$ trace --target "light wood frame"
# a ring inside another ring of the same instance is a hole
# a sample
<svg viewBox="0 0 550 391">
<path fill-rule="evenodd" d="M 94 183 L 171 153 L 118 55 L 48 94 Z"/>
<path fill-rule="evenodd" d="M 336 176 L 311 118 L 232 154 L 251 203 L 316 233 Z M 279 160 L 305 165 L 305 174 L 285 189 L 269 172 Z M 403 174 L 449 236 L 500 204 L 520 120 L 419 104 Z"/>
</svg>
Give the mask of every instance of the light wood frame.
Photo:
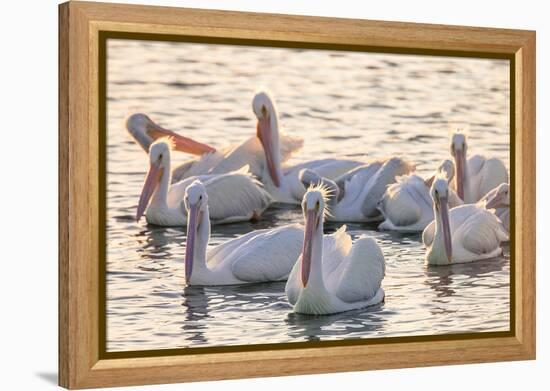
<svg viewBox="0 0 550 391">
<path fill-rule="evenodd" d="M 535 357 L 535 32 L 529 31 L 265 14 L 81 2 L 70 2 L 59 6 L 59 326 L 59 384 L 68 388 L 82 388 L 317 373 L 530 359 Z M 452 53 L 458 55 L 480 57 L 503 56 L 512 60 L 511 80 L 512 108 L 511 117 L 513 160 L 512 181 L 515 205 L 511 270 L 512 314 L 511 331 L 501 336 L 470 338 L 465 337 L 406 340 L 393 339 L 385 342 L 343 346 L 258 349 L 254 351 L 239 351 L 147 357 L 103 358 L 100 353 L 99 312 L 101 308 L 99 286 L 101 271 L 97 261 L 101 252 L 100 191 L 99 173 L 106 162 L 100 161 L 100 110 L 98 74 L 99 36 L 101 31 L 152 33 L 173 36 L 181 35 L 198 37 L 281 42 L 289 44 L 348 45 L 383 52 L 409 52 L 433 54 Z"/>
</svg>

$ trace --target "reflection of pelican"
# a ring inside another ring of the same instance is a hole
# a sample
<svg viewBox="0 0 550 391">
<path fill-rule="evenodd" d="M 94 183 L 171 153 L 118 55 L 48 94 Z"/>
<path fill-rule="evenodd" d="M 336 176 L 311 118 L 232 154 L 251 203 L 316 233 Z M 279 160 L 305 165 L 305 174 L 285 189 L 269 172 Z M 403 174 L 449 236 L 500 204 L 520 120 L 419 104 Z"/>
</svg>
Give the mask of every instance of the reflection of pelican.
<svg viewBox="0 0 550 391">
<path fill-rule="evenodd" d="M 383 314 L 383 306 L 381 302 L 380 304 L 369 307 L 345 312 L 321 316 L 315 316 L 291 312 L 287 316 L 285 321 L 289 328 L 289 336 L 293 338 L 306 338 L 307 341 L 317 341 L 326 339 L 324 337 L 334 338 L 339 336 L 349 338 L 355 334 L 364 337 L 368 334 L 373 335 L 382 328 L 386 320 Z"/>
<path fill-rule="evenodd" d="M 364 222 L 379 221 L 381 217 L 378 207 L 378 202 L 382 197 L 388 185 L 395 183 L 396 177 L 407 174 L 414 169 L 413 165 L 400 158 L 395 157 L 382 162 L 374 162 L 360 166 L 341 176 L 334 181 L 319 176 L 315 171 L 308 169 L 302 170 L 299 175 L 300 179 L 304 185 L 321 184 L 329 190 L 328 199 L 328 206 L 329 212 L 326 220 L 333 221 L 356 222 Z"/>
<path fill-rule="evenodd" d="M 263 142 L 255 135 L 241 143 L 216 150 L 209 146 L 178 135 L 172 131 L 166 130 L 157 125 L 146 116 L 142 114 L 134 114 L 127 119 L 127 129 L 134 138 L 146 152 L 154 140 L 163 136 L 174 137 L 176 150 L 201 155 L 198 159 L 191 160 L 175 168 L 172 174 L 172 181 L 176 182 L 192 176 L 208 174 L 222 174 L 237 170 L 248 164 L 251 173 L 255 176 L 260 177 L 265 165 L 265 159 L 275 159 L 279 162 L 283 162 L 289 159 L 291 155 L 303 146 L 303 138 L 288 135 L 279 131 L 277 113 L 273 109 L 269 114 L 272 134 L 276 136 L 277 156 L 265 155 L 262 146 Z M 260 129 L 257 134 L 260 136 Z"/>
<path fill-rule="evenodd" d="M 207 254 L 206 250 L 210 236 L 210 227 L 208 198 L 205 187 L 201 182 L 195 181 L 186 190 L 184 199 L 189 218 L 187 229 L 187 240 L 185 256 L 185 277 L 187 285 L 224 285 L 285 280 L 297 259 L 302 245 L 303 231 L 301 227 L 295 224 L 264 230 L 256 230 L 221 244 L 212 249 Z"/>
<path fill-rule="evenodd" d="M 499 159 L 495 158 L 486 159 L 485 157 L 476 154 L 467 160 L 467 151 L 468 147 L 465 133 L 457 132 L 452 135 L 451 152 L 455 160 L 456 172 L 454 187 L 459 197 L 466 203 L 473 203 L 478 201 L 491 190 L 500 184 L 508 182 L 508 174 L 503 162 Z"/>
<path fill-rule="evenodd" d="M 209 310 L 208 305 L 208 299 L 205 287 L 199 286 L 185 286 L 183 290 L 183 296 L 184 300 L 182 304 L 187 310 L 186 319 L 190 321 L 195 321 L 203 319 L 208 317 Z"/>
<path fill-rule="evenodd" d="M 360 238 L 352 245 L 351 237 L 345 231 L 347 227 L 343 226 L 332 235 L 323 236 L 323 225 L 325 200 L 323 188 L 310 188 L 305 195 L 302 207 L 306 219 L 302 254 L 300 259 L 294 266 L 287 282 L 286 289 L 287 298 L 294 307 L 294 312 L 309 314 L 329 314 L 361 308 L 380 303 L 385 296 L 381 284 L 385 271 L 384 257 L 374 238 Z"/>
<path fill-rule="evenodd" d="M 192 343 L 190 346 L 222 344 L 235 339 L 237 333 L 246 338 L 249 330 L 245 329 L 236 329 L 220 334 L 216 326 L 211 322 L 220 316 L 229 322 L 237 321 L 241 318 L 257 317 L 259 308 L 263 313 L 275 311 L 275 316 L 281 316 L 290 306 L 284 300 L 284 282 L 265 282 L 267 283 L 217 286 L 185 286 L 181 295 L 181 304 L 184 310 L 181 320 L 175 319 L 184 331 L 181 336 Z M 269 324 L 273 324 L 273 319 L 266 318 L 259 321 Z M 256 329 L 252 332 L 265 332 L 265 330 Z M 224 318 L 229 313 L 229 319 Z"/>
<path fill-rule="evenodd" d="M 147 226 L 145 229 L 134 235 L 139 245 L 140 249 L 138 250 L 140 258 L 148 260 L 153 259 L 158 259 L 159 261 L 171 258 L 173 254 L 171 250 L 171 245 L 179 243 L 185 232 L 176 228 L 166 229 L 168 228 L 153 226 Z"/>
<path fill-rule="evenodd" d="M 456 291 L 451 287 L 453 283 L 452 273 L 446 273 L 441 275 L 437 275 L 437 282 L 432 282 L 429 280 L 424 283 L 428 285 L 435 291 L 438 298 L 445 297 L 451 297 L 455 295 Z M 444 269 L 446 268 L 430 268 L 430 270 L 435 270 Z"/>
<path fill-rule="evenodd" d="M 461 263 L 493 258 L 502 254 L 501 242 L 507 240 L 507 236 L 499 219 L 492 213 L 487 210 L 484 205 L 476 204 L 462 205 L 449 210 L 448 203 L 449 190 L 447 180 L 439 178 L 434 181 L 431 190 L 431 195 L 434 201 L 434 207 L 435 221 L 429 224 L 423 232 L 423 241 L 427 249 L 426 259 L 428 264 L 435 265 L 445 265 L 451 263 Z"/>
<path fill-rule="evenodd" d="M 465 280 L 460 276 L 466 276 L 466 286 L 475 285 L 478 280 L 483 279 L 489 274 L 493 274 L 501 271 L 508 262 L 505 258 L 499 258 L 495 260 L 480 261 L 473 263 L 466 263 L 452 264 L 447 267 L 426 268 L 425 273 L 426 277 L 425 282 L 432 290 L 436 292 L 437 297 L 449 297 L 454 296 L 457 292 L 453 289 L 454 277 L 458 277 L 460 281 Z"/>
<path fill-rule="evenodd" d="M 433 203 L 430 193 L 430 187 L 436 176 L 442 176 L 449 182 L 454 178 L 454 168 L 453 163 L 449 160 L 445 160 L 438 168 L 436 172 L 428 178 L 424 179 L 415 174 L 399 177 L 396 183 L 388 187 L 378 206 L 385 219 L 379 226 L 380 230 L 390 230 L 404 232 L 421 232 L 434 219 L 433 208 Z M 454 191 L 450 189 L 449 198 L 449 204 L 451 208 L 462 204 L 462 200 L 458 197 Z"/>
<path fill-rule="evenodd" d="M 184 298 L 182 305 L 185 309 L 185 317 L 181 327 L 186 333 L 185 338 L 195 344 L 207 344 L 208 340 L 205 335 L 206 323 L 199 323 L 202 322 L 206 322 L 210 316 L 209 314 L 208 299 L 204 287 L 195 287 L 185 286 L 182 297 Z"/>
<path fill-rule="evenodd" d="M 248 174 L 242 171 L 216 175 L 203 175 L 186 179 L 170 185 L 170 146 L 166 140 L 162 139 L 152 143 L 150 150 L 150 168 L 139 201 L 136 217 L 138 221 L 145 211 L 147 222 L 163 226 L 184 226 L 187 221 L 187 215 L 183 206 L 183 196 L 187 187 L 196 179 L 203 180 L 210 198 L 210 205 L 213 223 L 223 223 L 245 221 L 258 217 L 267 208 L 271 201 L 269 194 Z"/>
</svg>

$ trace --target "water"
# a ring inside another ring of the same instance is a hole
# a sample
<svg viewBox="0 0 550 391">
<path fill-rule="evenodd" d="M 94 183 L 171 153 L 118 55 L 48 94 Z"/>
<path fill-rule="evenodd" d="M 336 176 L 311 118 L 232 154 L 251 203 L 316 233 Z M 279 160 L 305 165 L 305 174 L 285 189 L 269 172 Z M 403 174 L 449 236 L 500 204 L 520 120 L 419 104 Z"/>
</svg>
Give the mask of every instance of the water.
<svg viewBox="0 0 550 391">
<path fill-rule="evenodd" d="M 256 131 L 250 100 L 258 86 L 268 87 L 277 99 L 283 129 L 306 139 L 305 147 L 291 162 L 327 156 L 362 158 L 376 158 L 400 153 L 414 161 L 421 175 L 432 171 L 449 152 L 449 131 L 454 126 L 469 126 L 469 152 L 500 157 L 509 166 L 509 67 L 506 61 L 228 46 L 111 40 L 108 44 L 108 104 L 107 350 L 114 351 L 306 341 L 509 330 L 509 248 L 500 259 L 446 267 L 426 268 L 420 234 L 377 233 L 375 225 L 347 224 L 354 239 L 365 232 L 376 237 L 386 257 L 387 271 L 383 284 L 387 296 L 384 305 L 332 316 L 313 317 L 293 314 L 284 294 L 284 282 L 230 287 L 184 287 L 183 271 L 186 230 L 182 228 L 160 228 L 133 221 L 148 162 L 146 154 L 125 134 L 123 118 L 132 112 L 144 112 L 164 126 L 216 146 L 244 140 Z M 214 246 L 251 230 L 301 221 L 300 209 L 282 206 L 269 209 L 261 222 L 214 226 L 210 245 Z M 175 164 L 185 160 L 185 154 L 175 154 Z M 328 224 L 325 232 L 332 232 L 340 225 Z"/>
</svg>

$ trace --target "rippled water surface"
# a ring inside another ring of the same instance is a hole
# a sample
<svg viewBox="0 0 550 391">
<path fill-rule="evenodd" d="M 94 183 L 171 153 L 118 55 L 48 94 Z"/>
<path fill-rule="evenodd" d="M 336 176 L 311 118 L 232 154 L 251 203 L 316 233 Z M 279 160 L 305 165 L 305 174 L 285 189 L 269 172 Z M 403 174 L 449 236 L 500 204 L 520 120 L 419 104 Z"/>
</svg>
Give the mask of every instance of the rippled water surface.
<svg viewBox="0 0 550 391">
<path fill-rule="evenodd" d="M 377 158 L 399 153 L 415 161 L 420 174 L 431 172 L 440 160 L 448 156 L 449 130 L 452 126 L 469 126 L 469 152 L 497 156 L 509 164 L 509 69 L 507 61 L 210 45 L 112 40 L 108 44 L 108 86 L 107 349 L 113 351 L 305 341 L 509 330 L 509 249 L 501 259 L 446 267 L 426 268 L 420 235 L 376 232 L 375 225 L 348 224 L 353 238 L 366 233 L 376 237 L 386 257 L 385 303 L 372 308 L 329 316 L 313 317 L 293 314 L 284 294 L 284 282 L 228 287 L 185 287 L 183 275 L 185 228 L 161 228 L 134 222 L 136 207 L 148 162 L 146 155 L 125 132 L 123 118 L 133 112 L 144 112 L 164 126 L 216 146 L 241 141 L 256 132 L 250 99 L 259 85 L 269 88 L 276 98 L 284 130 L 305 137 L 305 147 L 291 162 L 327 156 Z M 252 230 L 301 221 L 301 210 L 280 205 L 269 209 L 261 222 L 213 226 L 211 246 Z M 177 164 L 187 158 L 179 153 L 172 158 Z M 328 224 L 325 232 L 333 232 L 339 225 Z"/>
</svg>

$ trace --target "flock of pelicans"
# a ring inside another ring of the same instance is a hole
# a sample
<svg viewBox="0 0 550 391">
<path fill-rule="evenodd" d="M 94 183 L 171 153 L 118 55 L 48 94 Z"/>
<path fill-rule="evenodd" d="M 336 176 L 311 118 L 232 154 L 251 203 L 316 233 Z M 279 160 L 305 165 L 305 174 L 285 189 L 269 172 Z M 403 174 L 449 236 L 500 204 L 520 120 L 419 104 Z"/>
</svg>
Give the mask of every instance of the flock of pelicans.
<svg viewBox="0 0 550 391">
<path fill-rule="evenodd" d="M 353 243 L 343 224 L 334 234 L 324 235 L 323 224 L 325 220 L 344 222 L 381 222 L 378 229 L 408 232 L 423 232 L 427 265 L 445 265 L 493 258 L 502 254 L 501 243 L 508 240 L 509 220 L 509 195 L 508 174 L 502 160 L 477 155 L 467 158 L 468 146 L 465 134 L 457 132 L 451 136 L 451 159 L 443 161 L 433 174 L 426 178 L 416 175 L 414 165 L 399 157 L 370 162 L 330 158 L 310 161 L 292 166 L 282 166 L 302 145 L 304 140 L 279 132 L 277 111 L 273 100 L 266 91 L 255 94 L 252 104 L 257 121 L 257 134 L 242 143 L 219 150 L 161 127 L 143 114 L 133 114 L 126 121 L 127 130 L 148 154 L 150 165 L 137 208 L 137 221 L 145 214 L 148 223 L 164 226 L 187 226 L 187 240 L 185 252 L 185 282 L 190 285 L 223 285 L 286 280 L 286 296 L 296 312 L 310 314 L 329 314 L 366 307 L 384 301 L 384 292 L 381 286 L 385 273 L 385 258 L 377 242 L 372 237 L 361 237 Z M 216 224 L 260 219 L 263 211 L 273 202 L 301 205 L 306 225 L 294 224 L 250 232 L 207 250 L 212 224 Z M 171 151 L 180 151 L 199 156 L 171 170 Z"/>
</svg>

